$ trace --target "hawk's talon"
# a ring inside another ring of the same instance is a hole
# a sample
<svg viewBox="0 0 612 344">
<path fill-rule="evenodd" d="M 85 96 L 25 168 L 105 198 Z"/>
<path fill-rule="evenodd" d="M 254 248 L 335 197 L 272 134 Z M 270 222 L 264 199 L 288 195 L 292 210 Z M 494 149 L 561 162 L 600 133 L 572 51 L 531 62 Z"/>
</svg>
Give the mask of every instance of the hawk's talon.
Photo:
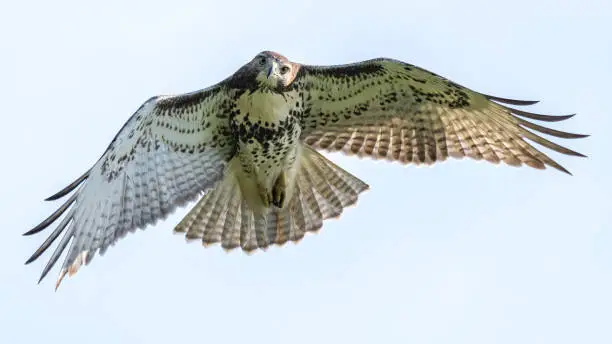
<svg viewBox="0 0 612 344">
<path fill-rule="evenodd" d="M 274 205 L 279 208 L 282 208 L 284 204 L 286 195 L 286 183 L 285 174 L 281 173 L 276 181 L 272 190 L 271 198 Z"/>
</svg>

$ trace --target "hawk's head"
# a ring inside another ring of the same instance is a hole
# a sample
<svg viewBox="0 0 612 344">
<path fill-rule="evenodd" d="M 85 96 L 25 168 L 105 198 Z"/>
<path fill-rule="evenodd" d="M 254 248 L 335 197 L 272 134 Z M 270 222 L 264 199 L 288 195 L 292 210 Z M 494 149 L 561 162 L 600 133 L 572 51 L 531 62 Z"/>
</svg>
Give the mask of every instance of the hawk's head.
<svg viewBox="0 0 612 344">
<path fill-rule="evenodd" d="M 280 91 L 290 85 L 295 78 L 299 69 L 299 64 L 293 63 L 283 56 L 277 53 L 270 51 L 263 51 L 255 56 L 249 63 L 243 67 L 243 73 L 250 74 L 261 87 L 265 87 L 273 90 Z"/>
</svg>

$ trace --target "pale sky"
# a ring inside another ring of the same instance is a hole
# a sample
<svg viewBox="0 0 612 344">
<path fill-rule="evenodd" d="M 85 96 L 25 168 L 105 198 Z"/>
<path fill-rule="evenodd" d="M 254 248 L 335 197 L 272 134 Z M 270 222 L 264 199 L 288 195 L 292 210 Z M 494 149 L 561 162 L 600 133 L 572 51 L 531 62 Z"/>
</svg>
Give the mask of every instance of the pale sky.
<svg viewBox="0 0 612 344">
<path fill-rule="evenodd" d="M 2 146 L 0 244 L 0 343 L 437 343 L 612 343 L 612 192 L 609 130 L 612 126 L 612 4 L 609 0 L 553 1 L 516 0 L 503 2 L 466 0 L 392 1 L 196 1 L 106 1 L 99 3 L 57 0 L 2 3 L 0 14 L 0 91 L 2 95 Z M 126 237 L 53 291 L 58 265 L 39 286 L 36 282 L 50 254 L 25 267 L 23 263 L 51 231 L 30 237 L 20 236 L 62 204 L 42 201 L 90 168 L 131 113 L 152 95 L 194 91 L 222 80 L 262 50 L 275 50 L 295 61 L 308 64 L 337 64 L 384 56 L 416 64 L 480 92 L 509 98 L 542 100 L 528 110 L 556 115 L 579 113 L 575 118 L 551 125 L 557 129 L 593 135 L 589 139 L 556 141 L 588 155 L 588 160 L 545 151 L 573 173 L 572 177 L 551 169 L 543 171 L 455 159 L 430 167 L 414 167 L 333 155 L 328 156 L 372 186 L 340 219 L 327 221 L 319 234 L 307 236 L 302 242 L 247 256 L 238 251 L 227 254 L 217 246 L 205 248 L 171 232 L 189 208 L 182 208 L 165 221 Z"/>
</svg>

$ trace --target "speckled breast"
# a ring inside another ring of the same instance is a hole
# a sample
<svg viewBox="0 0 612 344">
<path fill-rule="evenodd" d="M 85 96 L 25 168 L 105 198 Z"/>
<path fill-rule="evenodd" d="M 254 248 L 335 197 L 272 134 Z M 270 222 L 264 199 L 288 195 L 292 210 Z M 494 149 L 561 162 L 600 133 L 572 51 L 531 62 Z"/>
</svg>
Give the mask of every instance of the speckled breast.
<svg viewBox="0 0 612 344">
<path fill-rule="evenodd" d="M 266 93 L 256 93 L 250 95 L 246 95 L 238 101 L 238 110 L 231 120 L 231 129 L 238 140 L 238 152 L 245 172 L 250 173 L 254 169 L 267 175 L 273 174 L 284 167 L 293 164 L 295 157 L 295 148 L 298 142 L 301 131 L 298 118 L 290 112 L 289 103 L 290 99 L 285 95 Z"/>
</svg>

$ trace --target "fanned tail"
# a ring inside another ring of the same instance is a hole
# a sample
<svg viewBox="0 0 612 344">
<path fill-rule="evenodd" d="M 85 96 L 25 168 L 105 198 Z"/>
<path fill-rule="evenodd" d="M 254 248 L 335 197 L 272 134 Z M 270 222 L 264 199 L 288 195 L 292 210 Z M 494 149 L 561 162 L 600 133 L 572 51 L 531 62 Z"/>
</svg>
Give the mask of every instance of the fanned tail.
<svg viewBox="0 0 612 344">
<path fill-rule="evenodd" d="M 244 198 L 235 175 L 230 169 L 220 184 L 203 197 L 176 227 L 175 232 L 184 233 L 188 240 L 200 239 L 204 245 L 219 243 L 224 249 L 229 250 L 239 247 L 248 252 L 266 248 L 273 244 L 282 245 L 289 241 L 298 243 L 308 232 L 317 232 L 322 226 L 324 220 L 340 216 L 343 209 L 357 202 L 359 194 L 370 188 L 367 184 L 335 164 L 311 148 L 304 145 L 302 150 L 300 166 L 295 178 L 291 200 L 282 208 L 272 206 L 262 212 L 253 210 Z"/>
</svg>

